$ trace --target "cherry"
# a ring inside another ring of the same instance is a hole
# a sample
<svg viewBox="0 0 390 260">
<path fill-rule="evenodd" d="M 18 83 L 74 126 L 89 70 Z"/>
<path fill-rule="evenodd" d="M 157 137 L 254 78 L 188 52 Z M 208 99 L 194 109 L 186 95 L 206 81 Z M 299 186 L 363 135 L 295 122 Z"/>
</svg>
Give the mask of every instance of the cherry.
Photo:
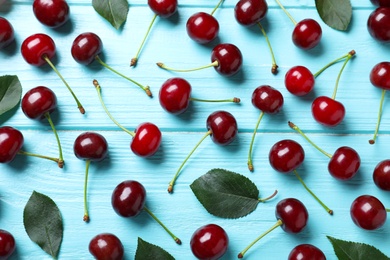
<svg viewBox="0 0 390 260">
<path fill-rule="evenodd" d="M 8 20 L 2 17 L 0 17 L 0 49 L 4 48 L 13 42 L 15 37 L 14 32 L 13 26 L 11 24 Z"/>
<path fill-rule="evenodd" d="M 84 114 L 85 110 L 68 84 L 59 72 L 51 61 L 55 54 L 56 49 L 55 44 L 52 38 L 46 34 L 38 33 L 39 34 L 34 34 L 26 38 L 23 42 L 21 48 L 21 53 L 26 62 L 34 66 L 40 66 L 46 63 L 50 65 L 50 66 L 56 73 L 60 78 L 68 89 L 76 102 L 79 109 L 82 114 Z"/>
<path fill-rule="evenodd" d="M 206 260 L 215 260 L 221 258 L 226 252 L 228 247 L 229 241 L 228 235 L 223 228 L 218 225 L 214 224 L 209 224 L 202 226 L 196 230 L 193 234 L 191 238 L 190 245 L 192 252 L 197 259 Z"/>
<path fill-rule="evenodd" d="M 387 216 L 387 211 L 382 202 L 375 197 L 370 195 L 361 195 L 354 200 L 351 205 L 350 211 L 351 217 L 354 223 L 361 228 L 368 230 L 374 230 L 379 228 L 386 222 Z"/>
<path fill-rule="evenodd" d="M 115 188 L 112 194 L 111 199 L 111 203 L 114 210 L 119 216 L 126 217 L 134 217 L 140 214 L 141 211 L 144 210 L 157 222 L 161 225 L 161 226 L 173 239 L 177 244 L 181 245 L 181 240 L 174 235 L 145 205 L 146 197 L 146 191 L 144 187 L 140 182 L 133 180 L 127 180 L 118 184 Z"/>
<path fill-rule="evenodd" d="M 383 7 L 390 7 L 390 1 L 388 0 L 371 0 L 371 2 L 375 5 Z"/>
<path fill-rule="evenodd" d="M 168 192 L 171 193 L 173 192 L 173 187 L 178 177 L 180 172 L 184 166 L 184 165 L 194 152 L 201 143 L 209 136 L 210 136 L 213 142 L 219 145 L 225 146 L 229 144 L 234 141 L 237 135 L 238 131 L 237 122 L 233 115 L 226 111 L 221 110 L 213 112 L 209 115 L 206 121 L 206 126 L 208 130 L 198 143 L 194 147 L 182 163 L 178 169 L 176 173 L 170 182 L 168 188 Z"/>
<path fill-rule="evenodd" d="M 146 94 L 150 97 L 152 97 L 152 94 L 150 90 L 149 86 L 144 86 L 130 78 L 122 74 L 106 64 L 99 56 L 103 49 L 103 45 L 101 40 L 99 36 L 94 33 L 90 32 L 86 32 L 78 35 L 74 40 L 72 44 L 71 51 L 72 56 L 76 62 L 84 65 L 88 65 L 95 60 L 99 62 L 102 66 L 106 68 L 136 85 L 140 88 L 145 91 Z"/>
<path fill-rule="evenodd" d="M 368 31 L 371 36 L 375 39 L 381 42 L 390 42 L 390 7 L 379 7 L 371 13 L 368 19 L 367 24 Z"/>
<path fill-rule="evenodd" d="M 54 28 L 59 27 L 67 22 L 69 18 L 69 6 L 65 0 L 34 0 L 33 5 L 33 12 L 38 21 L 45 25 L 49 27 L 53 27 Z"/>
<path fill-rule="evenodd" d="M 0 229 L 0 259 L 4 259 L 5 260 L 9 258 L 13 253 L 15 251 L 16 245 L 15 240 L 12 234 L 9 232 L 5 230 Z"/>
<path fill-rule="evenodd" d="M 281 109 L 284 103 L 284 99 L 282 94 L 276 89 L 268 85 L 263 85 L 258 87 L 253 91 L 252 96 L 252 104 L 261 111 L 260 115 L 256 124 L 250 145 L 247 164 L 250 171 L 253 171 L 254 169 L 252 161 L 252 152 L 255 136 L 260 123 L 265 113 L 270 114 L 274 114 L 278 113 Z"/>
<path fill-rule="evenodd" d="M 290 233 L 298 233 L 302 231 L 306 227 L 308 219 L 308 212 L 306 208 L 302 202 L 297 199 L 293 198 L 287 198 L 278 202 L 276 206 L 275 214 L 277 221 L 272 227 L 262 234 L 257 238 L 242 251 L 238 254 L 238 258 L 243 258 L 245 253 L 256 243 L 262 238 L 269 233 L 275 229 L 280 226 L 285 232 Z"/>
<path fill-rule="evenodd" d="M 173 15 L 177 11 L 178 1 L 176 0 L 148 0 L 148 4 L 152 11 L 155 13 L 146 33 L 138 50 L 134 58 L 131 59 L 130 66 L 136 66 L 139 56 L 139 55 L 148 35 L 149 35 L 151 29 L 158 15 L 162 18 L 168 18 Z"/>
<path fill-rule="evenodd" d="M 112 121 L 120 128 L 127 133 L 133 137 L 130 147 L 133 153 L 141 157 L 149 157 L 155 154 L 159 148 L 161 144 L 162 134 L 158 127 L 152 123 L 148 122 L 141 123 L 134 131 L 130 131 L 117 122 L 112 116 L 105 105 L 101 95 L 101 87 L 96 79 L 92 81 L 96 89 L 102 106 L 105 111 Z"/>
<path fill-rule="evenodd" d="M 220 100 L 212 100 L 200 99 L 191 97 L 192 88 L 189 82 L 182 78 L 174 77 L 176 78 L 171 78 L 165 81 L 162 85 L 159 92 L 159 100 L 160 104 L 164 110 L 170 113 L 175 114 L 180 114 L 186 111 L 189 105 L 190 101 L 211 102 L 230 102 L 239 103 L 241 99 L 237 98 Z"/>
<path fill-rule="evenodd" d="M 157 65 L 161 68 L 167 70 L 181 72 L 185 72 L 199 70 L 206 68 L 213 67 L 219 74 L 227 76 L 231 76 L 237 73 L 241 69 L 243 60 L 241 51 L 239 50 L 237 46 L 227 43 L 219 44 L 214 47 L 211 54 L 211 61 L 212 63 L 205 66 L 200 67 L 191 69 L 176 69 L 167 67 L 164 63 L 158 62 Z"/>
<path fill-rule="evenodd" d="M 100 260 L 122 260 L 124 256 L 124 248 L 119 238 L 113 234 L 109 233 L 102 233 L 97 235 L 92 238 L 89 244 L 89 252 L 93 255 L 95 259 Z"/>
<path fill-rule="evenodd" d="M 300 244 L 293 248 L 288 257 L 288 260 L 302 260 L 306 259 L 321 260 L 326 260 L 326 258 L 323 252 L 317 247 L 313 245 L 309 244 Z"/>
<path fill-rule="evenodd" d="M 376 165 L 376 166 L 373 173 L 373 179 L 376 186 L 383 190 L 390 191 L 390 160 L 384 160 L 380 162 Z"/>
<path fill-rule="evenodd" d="M 106 139 L 100 134 L 93 132 L 84 132 L 77 137 L 74 142 L 73 148 L 75 156 L 78 158 L 86 161 L 86 166 L 84 186 L 84 215 L 83 220 L 88 223 L 90 219 L 89 217 L 87 201 L 87 186 L 89 170 L 90 163 L 91 161 L 98 162 L 103 160 L 107 157 L 108 151 L 108 145 Z"/>
</svg>

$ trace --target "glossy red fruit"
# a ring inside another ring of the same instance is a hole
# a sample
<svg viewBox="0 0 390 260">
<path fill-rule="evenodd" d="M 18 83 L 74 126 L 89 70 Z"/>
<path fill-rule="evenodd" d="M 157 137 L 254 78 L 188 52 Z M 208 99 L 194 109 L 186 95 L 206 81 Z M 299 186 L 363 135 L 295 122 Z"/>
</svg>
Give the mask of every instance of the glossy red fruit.
<svg viewBox="0 0 390 260">
<path fill-rule="evenodd" d="M 197 229 L 193 234 L 191 238 L 190 244 L 192 252 L 197 259 L 204 260 L 215 260 L 220 258 L 224 255 L 227 250 L 229 242 L 229 239 L 227 234 L 223 228 L 215 224 L 208 224 Z"/>
<path fill-rule="evenodd" d="M 308 212 L 306 208 L 302 202 L 294 198 L 289 198 L 281 200 L 276 207 L 275 215 L 277 219 L 283 221 L 281 226 L 284 231 L 288 233 L 298 233 L 302 231 L 306 227 L 308 219 Z"/>
<path fill-rule="evenodd" d="M 93 255 L 95 259 L 100 260 L 122 260 L 124 256 L 124 248 L 119 238 L 111 233 L 101 233 L 92 238 L 89 244 L 89 252 Z"/>
<path fill-rule="evenodd" d="M 375 5 L 383 7 L 390 7 L 390 0 L 371 0 L 371 2 Z"/>
<path fill-rule="evenodd" d="M 15 250 L 16 246 L 15 240 L 12 234 L 5 230 L 0 229 L 0 259 L 5 260 L 9 258 L 12 255 Z"/>
<path fill-rule="evenodd" d="M 209 115 L 206 122 L 206 126 L 209 131 L 211 131 L 211 138 L 215 144 L 224 145 L 230 144 L 236 137 L 238 132 L 238 128 L 236 120 L 232 114 L 228 112 L 224 111 L 216 111 Z"/>
<path fill-rule="evenodd" d="M 213 62 L 218 61 L 218 66 L 214 67 L 217 72 L 222 75 L 229 76 L 233 75 L 241 69 L 243 60 L 242 54 L 238 47 L 232 44 L 224 43 L 226 44 L 219 44 L 214 47 L 212 51 L 211 60 Z"/>
<path fill-rule="evenodd" d="M 68 3 L 64 0 L 34 0 L 33 5 L 33 12 L 38 21 L 47 26 L 55 28 L 60 26 L 64 24 L 68 21 L 70 13 Z"/>
<path fill-rule="evenodd" d="M 160 17 L 167 18 L 173 15 L 177 10 L 178 5 L 178 1 L 176 0 L 148 0 L 148 4 L 149 6 L 155 14 L 159 15 Z"/>
<path fill-rule="evenodd" d="M 77 36 L 73 42 L 71 49 L 71 54 L 75 61 L 86 66 L 94 61 L 96 56 L 102 52 L 103 46 L 102 42 L 99 36 L 94 33 L 90 32 L 85 32 Z"/>
<path fill-rule="evenodd" d="M 311 92 L 314 87 L 315 83 L 315 80 L 314 76 L 309 69 L 303 66 L 295 66 L 290 69 L 286 73 L 284 82 L 287 89 L 291 94 L 298 96 L 302 96 L 306 95 Z"/>
<path fill-rule="evenodd" d="M 0 49 L 1 49 L 7 46 L 13 42 L 15 37 L 14 32 L 13 26 L 11 24 L 8 20 L 2 17 L 0 17 Z"/>
<path fill-rule="evenodd" d="M 238 23 L 242 25 L 247 26 L 253 25 L 255 24 L 264 18 L 268 10 L 268 6 L 266 1 L 264 0 L 241 0 L 237 2 L 237 3 L 234 10 L 235 17 Z"/>
<path fill-rule="evenodd" d="M 144 207 L 146 199 L 146 191 L 143 185 L 136 181 L 132 180 L 124 181 L 117 185 L 112 194 L 111 201 L 112 206 L 115 212 L 119 215 L 123 217 L 132 217 L 136 216 L 141 212 Z"/>
<path fill-rule="evenodd" d="M 75 156 L 80 159 L 84 160 L 97 161 L 101 161 L 107 157 L 108 151 L 108 144 L 105 138 L 100 134 L 93 132 L 84 132 L 78 136 L 74 142 L 74 146 L 73 147 Z"/>
<path fill-rule="evenodd" d="M 268 85 L 264 85 L 257 87 L 252 94 L 252 104 L 257 108 L 265 113 L 272 114 L 278 113 L 281 109 L 283 105 L 284 101 L 283 95 L 276 89 Z"/>
<path fill-rule="evenodd" d="M 381 201 L 379 201 L 376 197 L 369 195 L 362 195 L 355 199 L 351 205 L 350 211 L 351 217 L 354 223 L 358 226 L 364 229 L 369 230 L 374 230 L 380 228 L 386 221 L 387 217 L 387 213 L 385 208 Z"/>
<path fill-rule="evenodd" d="M 26 38 L 23 42 L 21 46 L 21 53 L 26 62 L 32 65 L 36 66 L 40 66 L 46 63 L 45 59 L 42 57 L 46 57 L 50 59 L 54 57 L 56 51 L 56 47 L 53 40 L 50 36 L 41 33 L 37 33 L 30 36 Z"/>
<path fill-rule="evenodd" d="M 390 90 L 390 62 L 380 62 L 373 67 L 370 72 L 370 82 L 375 86 L 382 89 L 389 90 Z"/>
<path fill-rule="evenodd" d="M 341 123 L 345 116 L 345 108 L 343 104 L 329 97 L 325 96 L 320 96 L 315 99 L 312 104 L 311 110 L 314 118 L 317 122 L 323 125 L 330 127 L 335 127 Z"/>
<path fill-rule="evenodd" d="M 189 82 L 183 78 L 179 78 L 175 77 L 176 78 L 171 78 L 165 81 L 162 85 L 159 92 L 159 100 L 160 104 L 164 110 L 170 113 L 175 114 L 180 114 L 186 111 L 189 105 L 192 88 Z"/>
<path fill-rule="evenodd" d="M 219 30 L 219 24 L 217 20 L 211 15 L 207 13 L 203 12 L 199 12 L 194 14 L 187 20 L 186 27 L 187 33 L 192 40 L 201 44 L 205 44 L 210 42 L 214 40 L 218 36 Z"/>
<path fill-rule="evenodd" d="M 329 162 L 328 166 L 328 170 L 331 175 L 335 178 L 341 180 L 348 180 L 354 177 L 360 167 L 361 160 L 359 154 L 355 150 L 351 148 L 346 146 L 342 146 L 335 151 L 332 157 Z"/>
<path fill-rule="evenodd" d="M 298 47 L 306 50 L 311 49 L 318 45 L 322 37 L 322 30 L 320 25 L 315 20 L 311 19 L 305 19 L 297 23 L 293 31 L 292 36 L 293 43 Z"/>
<path fill-rule="evenodd" d="M 156 153 L 161 143 L 162 136 L 161 132 L 157 126 L 149 122 L 145 122 L 140 124 L 135 130 L 135 136 L 134 136 L 130 146 L 131 150 L 137 155 L 141 157 L 147 157 L 151 156 Z"/>
<path fill-rule="evenodd" d="M 373 38 L 381 42 L 390 42 L 390 7 L 379 7 L 371 13 L 368 19 L 367 23 L 367 27 L 370 34 Z"/>
<path fill-rule="evenodd" d="M 305 155 L 303 148 L 300 144 L 293 140 L 286 139 L 276 142 L 271 148 L 269 154 L 269 161 L 272 167 L 277 171 L 283 173 L 287 173 L 292 171 L 298 168 L 303 162 Z"/>
<path fill-rule="evenodd" d="M 376 166 L 373 173 L 373 179 L 376 186 L 383 190 L 390 191 L 390 160 L 384 160 L 380 162 L 376 165 Z"/>
<path fill-rule="evenodd" d="M 326 258 L 323 252 L 317 247 L 313 245 L 309 244 L 300 244 L 293 248 L 288 257 L 288 260 L 326 260 Z"/>
<path fill-rule="evenodd" d="M 28 118 L 33 119 L 40 119 L 45 118 L 45 113 L 52 113 L 57 107 L 57 99 L 55 93 L 50 89 L 44 86 L 38 86 L 26 92 L 22 99 L 21 103 L 21 107 L 23 112 Z"/>
<path fill-rule="evenodd" d="M 7 163 L 12 161 L 23 145 L 24 143 L 24 139 L 22 133 L 18 130 L 12 127 L 6 126 L 2 126 L 4 127 L 0 127 L 0 163 Z"/>
</svg>

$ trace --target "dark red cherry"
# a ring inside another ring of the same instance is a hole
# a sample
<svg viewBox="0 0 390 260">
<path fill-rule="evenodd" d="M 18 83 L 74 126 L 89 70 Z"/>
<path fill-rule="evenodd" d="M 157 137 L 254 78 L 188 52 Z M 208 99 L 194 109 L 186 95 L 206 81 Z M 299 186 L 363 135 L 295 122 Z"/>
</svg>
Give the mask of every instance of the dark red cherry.
<svg viewBox="0 0 390 260">
<path fill-rule="evenodd" d="M 305 19 L 297 23 L 293 31 L 292 36 L 293 43 L 299 48 L 307 50 L 313 48 L 318 45 L 322 37 L 322 30 L 320 25 L 315 20 L 311 19 Z"/>
<path fill-rule="evenodd" d="M 314 118 L 317 122 L 328 127 L 332 127 L 336 126 L 341 123 L 345 116 L 345 108 L 343 104 L 329 97 L 325 96 L 320 96 L 315 99 L 312 104 L 311 110 Z"/>
<path fill-rule="evenodd" d="M 371 2 L 375 5 L 382 7 L 390 7 L 390 0 L 371 0 Z"/>
<path fill-rule="evenodd" d="M 15 37 L 14 32 L 13 26 L 11 24 L 8 20 L 2 17 L 0 17 L 0 49 L 1 49 L 7 46 L 12 42 L 13 42 Z"/>
<path fill-rule="evenodd" d="M 276 89 L 268 85 L 263 85 L 258 87 L 254 90 L 254 91 L 252 95 L 252 104 L 257 108 L 265 113 L 272 114 L 278 113 L 282 107 L 284 102 L 284 99 L 282 94 Z"/>
<path fill-rule="evenodd" d="M 210 14 L 203 12 L 199 12 L 194 14 L 187 20 L 186 27 L 187 32 L 190 38 L 196 42 L 203 44 L 208 43 L 214 40 L 218 36 L 219 30 L 219 24 L 217 20 Z"/>
<path fill-rule="evenodd" d="M 383 190 L 390 191 L 390 160 L 384 160 L 380 162 L 376 165 L 376 166 L 373 173 L 373 179 L 376 186 Z"/>
<path fill-rule="evenodd" d="M 124 248 L 119 238 L 111 233 L 101 233 L 92 238 L 89 244 L 89 252 L 93 255 L 95 259 L 100 260 L 122 260 L 124 256 Z"/>
<path fill-rule="evenodd" d="M 269 161 L 272 167 L 276 170 L 283 173 L 287 173 L 292 171 L 298 168 L 303 162 L 305 155 L 303 148 L 300 144 L 293 140 L 286 139 L 278 142 L 273 145 L 270 150 L 269 155 Z"/>
<path fill-rule="evenodd" d="M 96 56 L 102 52 L 103 46 L 102 42 L 99 36 L 91 32 L 86 32 L 77 36 L 73 42 L 71 49 L 71 54 L 75 61 L 86 66 L 94 61 Z"/>
<path fill-rule="evenodd" d="M 390 62 L 380 62 L 373 67 L 370 73 L 370 80 L 373 85 L 379 88 L 387 90 L 390 90 Z"/>
<path fill-rule="evenodd" d="M 264 18 L 268 10 L 268 6 L 266 1 L 264 0 L 241 0 L 237 2 L 237 3 L 234 10 L 235 17 L 238 23 L 242 25 L 247 26 L 253 25 L 255 24 Z"/>
<path fill-rule="evenodd" d="M 303 66 L 295 66 L 290 69 L 286 73 L 284 82 L 287 89 L 290 93 L 297 96 L 301 96 L 306 95 L 310 92 L 311 92 L 314 87 L 315 82 L 315 78 L 313 74 L 312 74 L 310 70 Z"/>
<path fill-rule="evenodd" d="M 313 245 L 309 244 L 300 244 L 293 248 L 288 257 L 288 260 L 326 260 L 326 258 L 323 252 L 317 247 Z"/>
<path fill-rule="evenodd" d="M 170 113 L 175 114 L 180 114 L 187 110 L 189 105 L 192 88 L 189 82 L 185 79 L 175 77 L 177 78 L 171 78 L 165 81 L 162 85 L 159 92 L 159 102 L 163 109 Z"/>
<path fill-rule="evenodd" d="M 30 36 L 26 38 L 23 42 L 21 46 L 21 53 L 26 62 L 32 65 L 36 66 L 40 66 L 46 63 L 44 58 L 45 56 L 51 60 L 54 56 L 56 51 L 56 47 L 53 40 L 50 36 L 41 33 L 37 33 Z"/>
<path fill-rule="evenodd" d="M 22 133 L 18 130 L 12 127 L 6 126 L 2 126 L 4 127 L 0 127 L 0 163 L 7 163 L 12 161 L 23 145 L 24 141 L 24 139 Z"/>
<path fill-rule="evenodd" d="M 238 130 L 236 119 L 234 117 L 231 113 L 224 111 L 216 111 L 208 116 L 206 124 L 207 129 L 211 132 L 211 138 L 214 143 L 221 145 L 226 145 L 232 142 L 236 138 Z"/>
<path fill-rule="evenodd" d="M 131 180 L 127 180 L 129 181 L 124 181 L 117 185 L 112 194 L 111 201 L 112 206 L 115 212 L 119 215 L 123 217 L 133 217 L 138 215 L 142 210 L 144 206 L 146 199 L 146 191 L 143 185 L 137 181 Z"/>
<path fill-rule="evenodd" d="M 16 245 L 15 240 L 12 234 L 5 230 L 0 229 L 0 258 L 1 260 L 5 260 L 9 258 L 13 253 L 15 251 Z"/>
<path fill-rule="evenodd" d="M 67 22 L 69 18 L 69 6 L 65 0 L 34 0 L 33 5 L 33 12 L 38 21 L 47 26 L 55 28 L 60 26 Z"/>
<path fill-rule="evenodd" d="M 369 230 L 374 230 L 380 228 L 386 221 L 387 217 L 387 213 L 385 208 L 381 201 L 379 201 L 376 197 L 369 195 L 362 195 L 355 199 L 351 205 L 350 211 L 351 217 L 354 223 L 358 226 L 364 229 Z"/>
<path fill-rule="evenodd" d="M 277 205 L 276 208 L 275 215 L 277 219 L 283 221 L 281 226 L 284 231 L 288 233 L 298 233 L 302 231 L 306 227 L 308 219 L 308 212 L 306 208 L 302 202 L 296 199 L 292 198 L 282 199 Z"/>
<path fill-rule="evenodd" d="M 241 69 L 243 60 L 242 54 L 238 47 L 232 44 L 224 43 L 226 44 L 219 44 L 214 47 L 212 51 L 211 60 L 213 62 L 217 61 L 219 65 L 214 67 L 217 72 L 221 74 L 226 76 L 230 76 L 236 73 Z"/>
<path fill-rule="evenodd" d="M 155 14 L 159 15 L 160 17 L 167 18 L 174 14 L 177 10 L 178 2 L 177 0 L 148 0 L 148 4 L 149 6 Z"/>
<path fill-rule="evenodd" d="M 73 145 L 74 153 L 77 158 L 84 160 L 95 161 L 101 161 L 107 157 L 108 151 L 108 145 L 106 139 L 100 134 L 93 132 L 84 132 L 78 136 L 74 142 L 74 147 Z"/>
<path fill-rule="evenodd" d="M 151 156 L 156 153 L 161 143 L 162 136 L 161 132 L 157 126 L 149 122 L 145 122 L 140 124 L 134 131 L 135 135 L 131 143 L 130 147 L 133 152 L 137 155 L 141 157 L 147 157 Z"/>
<path fill-rule="evenodd" d="M 369 32 L 372 37 L 377 40 L 381 42 L 390 42 L 390 7 L 379 7 L 371 13 L 368 19 L 367 26 Z"/>
<path fill-rule="evenodd" d="M 351 148 L 346 146 L 342 146 L 335 151 L 329 162 L 328 166 L 328 170 L 331 175 L 335 178 L 341 180 L 348 180 L 354 177 L 359 169 L 361 161 L 359 154 L 355 150 Z"/>
<path fill-rule="evenodd" d="M 208 224 L 197 229 L 193 234 L 191 238 L 190 244 L 192 252 L 197 259 L 204 260 L 215 260 L 220 258 L 226 253 L 229 242 L 229 239 L 227 234 L 223 228 L 215 224 Z"/>
<path fill-rule="evenodd" d="M 21 103 L 21 107 L 23 112 L 28 118 L 33 119 L 40 119 L 45 118 L 45 114 L 53 112 L 57 107 L 57 99 L 55 93 L 50 89 L 43 86 L 39 86 L 29 90 L 23 97 Z"/>
</svg>

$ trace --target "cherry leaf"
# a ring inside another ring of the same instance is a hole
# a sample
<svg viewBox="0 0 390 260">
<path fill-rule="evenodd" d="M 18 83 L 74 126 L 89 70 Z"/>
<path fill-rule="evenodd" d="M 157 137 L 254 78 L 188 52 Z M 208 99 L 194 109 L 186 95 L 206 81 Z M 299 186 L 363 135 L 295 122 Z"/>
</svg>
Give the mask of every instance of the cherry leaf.
<svg viewBox="0 0 390 260">
<path fill-rule="evenodd" d="M 135 257 L 135 260 L 175 260 L 175 258 L 166 251 L 160 247 L 152 244 L 145 241 L 140 238 L 138 238 L 138 244 Z"/>
<path fill-rule="evenodd" d="M 33 191 L 33 192 L 24 209 L 23 216 L 24 226 L 27 233 L 31 240 L 37 244 L 47 253 L 56 259 L 58 255 L 63 236 L 63 223 L 60 211 L 54 201 L 46 195 Z"/>
<path fill-rule="evenodd" d="M 222 169 L 212 169 L 194 181 L 190 186 L 196 197 L 209 213 L 216 216 L 224 218 L 239 218 L 247 215 L 255 210 L 259 202 L 259 191 L 253 182 L 243 175 Z"/>
<path fill-rule="evenodd" d="M 15 75 L 3 75 L 5 76 L 0 76 L 0 115 L 1 115 L 8 111 L 12 109 L 20 102 L 22 93 L 22 87 L 20 82 L 17 76 Z"/>
<path fill-rule="evenodd" d="M 334 29 L 343 31 L 347 30 L 348 27 L 352 18 L 352 8 L 350 0 L 315 0 L 315 2 L 318 13 L 323 21 L 329 26 Z"/>
<path fill-rule="evenodd" d="M 107 20 L 114 28 L 119 29 L 125 21 L 126 21 L 129 9 L 129 5 L 127 0 L 93 0 L 92 3 L 93 7 L 97 13 Z"/>
<path fill-rule="evenodd" d="M 332 245 L 334 249 L 335 253 L 339 260 L 365 260 L 369 259 L 382 260 L 390 260 L 390 258 L 388 257 L 376 248 L 370 245 L 362 243 L 347 241 L 342 240 L 329 236 L 327 236 Z"/>
</svg>

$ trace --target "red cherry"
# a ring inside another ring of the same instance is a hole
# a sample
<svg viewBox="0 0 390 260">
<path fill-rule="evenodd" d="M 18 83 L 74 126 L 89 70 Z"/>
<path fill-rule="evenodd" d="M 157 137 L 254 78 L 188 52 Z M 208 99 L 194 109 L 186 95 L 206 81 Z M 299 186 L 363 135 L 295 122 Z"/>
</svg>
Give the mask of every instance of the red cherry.
<svg viewBox="0 0 390 260">
<path fill-rule="evenodd" d="M 0 258 L 1 260 L 5 260 L 9 258 L 12 255 L 16 248 L 16 245 L 15 240 L 12 234 L 5 230 L 0 229 Z"/>
<path fill-rule="evenodd" d="M 369 32 L 372 37 L 377 40 L 381 42 L 390 42 L 390 7 L 379 7 L 371 13 L 368 19 L 367 26 Z"/>
<path fill-rule="evenodd" d="M 47 26 L 55 28 L 60 26 L 67 22 L 69 18 L 69 6 L 65 0 L 34 0 L 33 5 L 33 12 L 38 21 Z"/>
<path fill-rule="evenodd" d="M 1 49 L 7 46 L 13 42 L 15 37 L 14 32 L 14 30 L 10 22 L 6 19 L 2 17 L 0 17 L 0 49 Z"/>
<path fill-rule="evenodd" d="M 140 124 L 134 131 L 135 134 L 132 141 L 130 146 L 132 151 L 137 155 L 141 157 L 147 157 L 151 156 L 156 153 L 160 146 L 161 142 L 162 136 L 161 132 L 157 126 L 149 122 L 145 122 Z"/>
<path fill-rule="evenodd" d="M 7 163 L 12 161 L 23 145 L 24 141 L 24 139 L 22 133 L 18 130 L 12 127 L 6 126 L 2 126 L 4 127 L 0 127 L 0 163 Z"/>
<path fill-rule="evenodd" d="M 106 139 L 100 134 L 93 132 L 84 132 L 78 136 L 74 142 L 74 146 L 73 147 L 75 156 L 80 159 L 84 160 L 95 161 L 100 161 L 104 160 L 107 156 L 108 152 L 108 145 Z"/>
<path fill-rule="evenodd" d="M 387 217 L 387 213 L 385 208 L 381 201 L 379 201 L 376 197 L 369 195 L 362 195 L 355 199 L 351 205 L 350 211 L 351 217 L 354 223 L 358 226 L 364 229 L 369 230 L 374 230 L 380 228 L 386 221 Z"/>
<path fill-rule="evenodd" d="M 370 82 L 375 86 L 382 89 L 389 90 L 390 90 L 390 62 L 381 62 L 377 64 L 371 69 L 370 76 Z"/>
<path fill-rule="evenodd" d="M 305 155 L 303 148 L 300 144 L 293 140 L 286 139 L 278 142 L 273 145 L 270 150 L 269 155 L 269 161 L 272 167 L 277 171 L 283 173 L 287 173 L 292 171 L 298 168 L 303 162 Z"/>
<path fill-rule="evenodd" d="M 170 113 L 175 114 L 180 114 L 187 110 L 189 105 L 192 88 L 189 82 L 185 79 L 175 77 L 177 78 L 171 78 L 165 81 L 162 85 L 159 92 L 159 100 L 160 104 L 163 108 L 165 110 Z"/>
<path fill-rule="evenodd" d="M 296 25 L 293 31 L 292 36 L 293 43 L 298 47 L 306 50 L 311 49 L 318 45 L 322 37 L 322 30 L 320 25 L 315 20 L 311 19 L 305 19 L 296 24 Z"/>
<path fill-rule="evenodd" d="M 167 18 L 171 16 L 177 11 L 178 1 L 176 0 L 148 0 L 148 4 L 150 8 L 151 8 L 153 12 L 163 18 Z"/>
<path fill-rule="evenodd" d="M 206 124 L 207 129 L 211 132 L 211 138 L 214 143 L 221 145 L 227 145 L 234 141 L 238 133 L 238 129 L 236 120 L 232 114 L 228 112 L 224 111 L 216 111 L 208 116 Z"/>
<path fill-rule="evenodd" d="M 328 166 L 328 170 L 331 175 L 337 179 L 342 180 L 348 180 L 354 177 L 360 167 L 360 157 L 358 153 L 353 149 L 346 146 L 344 146 L 337 149 L 330 160 Z"/>
<path fill-rule="evenodd" d="M 189 37 L 196 42 L 203 44 L 208 43 L 214 40 L 218 36 L 219 30 L 219 24 L 217 20 L 211 15 L 204 12 L 199 12 L 194 14 L 187 20 L 186 27 L 187 32 Z"/>
<path fill-rule="evenodd" d="M 211 58 L 212 62 L 218 61 L 218 65 L 214 67 L 217 72 L 222 75 L 229 76 L 233 75 L 241 69 L 243 60 L 241 52 L 237 46 L 230 44 L 224 43 L 226 44 L 219 44 L 214 47 L 212 51 Z"/>
<path fill-rule="evenodd" d="M 215 260 L 220 258 L 226 253 L 229 242 L 229 239 L 227 234 L 223 228 L 215 224 L 208 224 L 197 229 L 193 234 L 191 238 L 190 244 L 192 252 L 197 259 L 204 260 Z"/>
<path fill-rule="evenodd" d="M 373 173 L 373 179 L 376 186 L 383 190 L 390 191 L 390 160 L 384 160 L 380 162 L 376 165 L 376 166 Z"/>
<path fill-rule="evenodd" d="M 89 244 L 89 252 L 93 255 L 95 259 L 100 260 L 122 260 L 124 256 L 124 248 L 119 238 L 111 233 L 101 233 L 92 238 Z"/>
<path fill-rule="evenodd" d="M 237 2 L 237 3 L 234 10 L 235 17 L 238 23 L 242 25 L 247 26 L 253 25 L 257 23 L 264 18 L 268 10 L 268 6 L 266 1 L 264 0 L 241 0 Z"/>
<path fill-rule="evenodd" d="M 326 260 L 326 258 L 323 252 L 317 247 L 313 245 L 309 244 L 300 244 L 293 248 L 288 257 L 288 260 L 306 260 L 304 259 L 311 260 Z"/>
<path fill-rule="evenodd" d="M 323 125 L 330 127 L 334 127 L 340 124 L 344 118 L 346 113 L 343 104 L 331 98 L 324 96 L 320 96 L 315 99 L 312 104 L 311 110 L 314 118 L 317 122 Z"/>
<path fill-rule="evenodd" d="M 390 7 L 390 1 L 388 0 L 371 0 L 371 2 L 375 5 L 383 7 Z"/>
<path fill-rule="evenodd" d="M 51 113 L 57 108 L 57 99 L 55 93 L 50 89 L 43 86 L 39 86 L 29 90 L 23 97 L 21 103 L 22 111 L 27 117 L 31 119 L 42 119 L 46 117 L 46 114 Z"/>
<path fill-rule="evenodd" d="M 103 46 L 102 42 L 99 36 L 91 32 L 85 32 L 77 36 L 73 42 L 71 49 L 71 54 L 75 61 L 86 66 L 94 61 L 96 56 L 102 52 Z"/>
<path fill-rule="evenodd" d="M 268 85 L 264 85 L 257 87 L 252 94 L 252 105 L 253 105 L 260 110 L 265 113 L 270 114 L 274 114 L 278 113 L 281 109 L 283 105 L 284 101 L 283 95 L 276 89 Z"/>
<path fill-rule="evenodd" d="M 26 62 L 32 65 L 36 66 L 40 66 L 46 63 L 45 56 L 49 59 L 53 58 L 55 54 L 56 48 L 55 44 L 52 38 L 46 34 L 38 33 L 39 34 L 34 34 L 26 38 L 23 42 L 21 46 L 21 53 Z"/>
<path fill-rule="evenodd" d="M 136 181 L 130 180 L 128 181 L 124 181 L 117 185 L 112 194 L 111 201 L 113 208 L 117 214 L 123 217 L 133 217 L 138 215 L 142 210 L 144 206 L 146 199 L 146 191 L 143 185 Z"/>
<path fill-rule="evenodd" d="M 307 94 L 313 90 L 315 82 L 315 78 L 313 74 L 312 74 L 310 70 L 303 66 L 295 66 L 290 69 L 286 73 L 284 82 L 287 89 L 290 93 L 295 95 L 298 96 L 302 96 Z"/>
</svg>

